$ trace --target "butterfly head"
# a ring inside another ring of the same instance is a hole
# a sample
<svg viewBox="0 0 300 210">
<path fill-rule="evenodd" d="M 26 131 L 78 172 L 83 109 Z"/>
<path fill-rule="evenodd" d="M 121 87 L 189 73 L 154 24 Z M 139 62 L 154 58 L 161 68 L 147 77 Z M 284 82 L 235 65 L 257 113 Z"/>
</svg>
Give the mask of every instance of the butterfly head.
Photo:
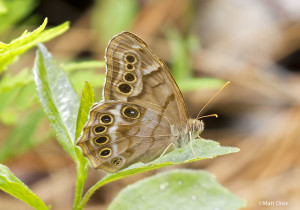
<svg viewBox="0 0 300 210">
<path fill-rule="evenodd" d="M 194 119 L 189 119 L 188 122 L 188 131 L 191 132 L 192 138 L 196 138 L 197 137 L 201 134 L 204 129 L 204 124 L 202 120 Z"/>
</svg>

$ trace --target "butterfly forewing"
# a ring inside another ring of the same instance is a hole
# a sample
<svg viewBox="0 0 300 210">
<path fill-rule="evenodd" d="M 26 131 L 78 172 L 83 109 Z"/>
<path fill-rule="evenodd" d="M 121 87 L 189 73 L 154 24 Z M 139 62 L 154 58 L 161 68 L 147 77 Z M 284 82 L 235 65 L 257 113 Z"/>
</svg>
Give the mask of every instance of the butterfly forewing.
<svg viewBox="0 0 300 210">
<path fill-rule="evenodd" d="M 177 85 L 165 64 L 154 54 L 143 40 L 131 33 L 127 32 L 123 32 L 113 38 L 109 43 L 106 50 L 106 66 L 107 70 L 106 75 L 106 81 L 104 89 L 104 94 L 105 100 L 109 100 L 128 101 L 133 102 L 147 106 L 160 112 L 169 117 L 173 124 L 185 123 L 189 116 L 181 93 Z M 128 74 L 135 78 L 133 83 L 125 78 Z M 132 65 L 132 69 L 127 67 Z"/>
</svg>

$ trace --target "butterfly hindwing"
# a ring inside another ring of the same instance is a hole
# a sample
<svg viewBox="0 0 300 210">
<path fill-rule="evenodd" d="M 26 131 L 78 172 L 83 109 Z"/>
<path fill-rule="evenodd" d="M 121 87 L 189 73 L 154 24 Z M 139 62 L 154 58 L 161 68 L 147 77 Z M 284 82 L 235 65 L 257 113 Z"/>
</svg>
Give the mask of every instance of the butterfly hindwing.
<svg viewBox="0 0 300 210">
<path fill-rule="evenodd" d="M 119 170 L 130 165 L 135 162 L 148 162 L 159 156 L 164 149 L 171 143 L 172 135 L 171 126 L 166 118 L 158 113 L 144 107 L 131 103 L 120 103 L 113 101 L 112 101 L 94 106 L 90 112 L 90 117 L 83 130 L 83 134 L 77 144 L 82 148 L 84 155 L 88 157 L 95 168 L 100 168 L 112 172 Z M 116 159 L 119 159 L 119 164 L 115 164 Z"/>
</svg>

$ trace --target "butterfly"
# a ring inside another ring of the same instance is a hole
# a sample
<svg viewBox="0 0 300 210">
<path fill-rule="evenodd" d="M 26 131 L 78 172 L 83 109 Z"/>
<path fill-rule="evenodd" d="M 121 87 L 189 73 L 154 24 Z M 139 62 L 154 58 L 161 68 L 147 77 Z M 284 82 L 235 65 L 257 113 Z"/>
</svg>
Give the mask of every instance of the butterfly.
<svg viewBox="0 0 300 210">
<path fill-rule="evenodd" d="M 103 99 L 99 102 L 94 104 L 91 109 L 86 123 L 77 144 L 88 159 L 94 168 L 101 169 L 111 173 L 116 172 L 138 162 L 142 162 L 147 163 L 159 157 L 177 147 L 181 147 L 189 143 L 203 131 L 204 127 L 204 123 L 200 120 L 191 118 L 188 112 L 181 92 L 169 70 L 162 60 L 156 56 L 142 39 L 130 32 L 122 32 L 111 39 L 108 44 L 105 55 L 106 69 L 106 77 L 103 89 Z"/>
</svg>

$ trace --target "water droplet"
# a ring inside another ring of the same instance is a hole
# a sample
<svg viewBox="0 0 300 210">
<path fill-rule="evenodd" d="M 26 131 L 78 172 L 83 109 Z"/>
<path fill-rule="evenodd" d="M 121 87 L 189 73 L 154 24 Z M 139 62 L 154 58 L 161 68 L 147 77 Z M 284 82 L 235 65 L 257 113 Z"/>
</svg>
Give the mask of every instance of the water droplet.
<svg viewBox="0 0 300 210">
<path fill-rule="evenodd" d="M 204 188 L 209 188 L 209 185 L 206 183 L 201 183 L 201 187 Z"/>
<path fill-rule="evenodd" d="M 169 184 L 170 183 L 166 182 L 161 184 L 160 185 L 159 187 L 161 191 L 165 190 Z"/>
<path fill-rule="evenodd" d="M 196 195 L 192 195 L 191 199 L 194 200 L 198 199 L 197 198 L 197 196 Z"/>
<path fill-rule="evenodd" d="M 182 185 L 182 180 L 178 180 L 178 185 Z"/>
<path fill-rule="evenodd" d="M 145 196 L 142 196 L 141 199 L 145 201 L 146 200 Z"/>
</svg>

